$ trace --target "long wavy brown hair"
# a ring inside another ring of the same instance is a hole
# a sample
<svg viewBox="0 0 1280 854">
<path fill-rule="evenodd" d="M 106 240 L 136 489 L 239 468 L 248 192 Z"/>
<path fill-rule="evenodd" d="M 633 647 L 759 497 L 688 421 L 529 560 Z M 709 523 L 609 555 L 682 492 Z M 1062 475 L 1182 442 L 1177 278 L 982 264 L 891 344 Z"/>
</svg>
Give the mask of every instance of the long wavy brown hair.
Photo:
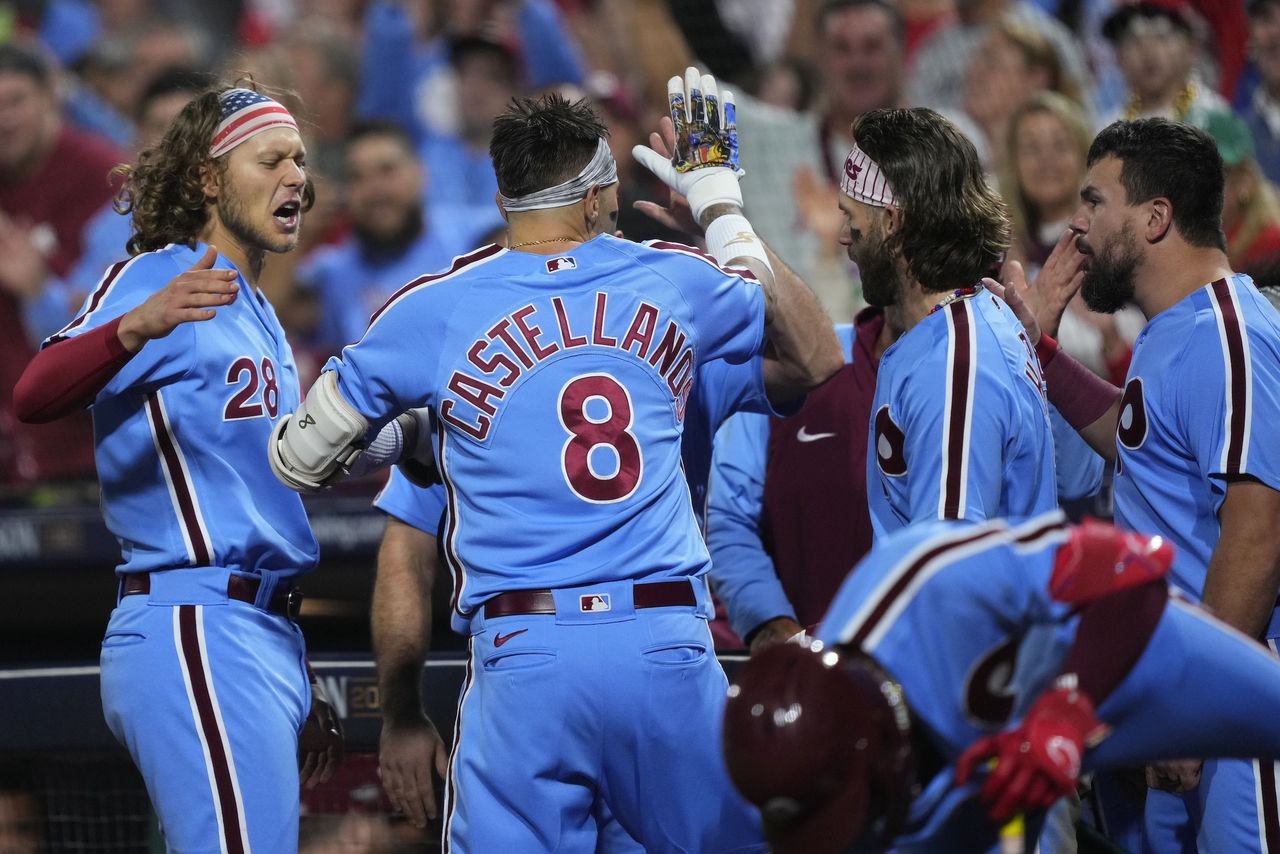
<svg viewBox="0 0 1280 854">
<path fill-rule="evenodd" d="M 853 130 L 858 146 L 881 167 L 903 215 L 903 226 L 889 237 L 890 246 L 900 248 L 911 275 L 926 292 L 941 292 L 975 284 L 985 275 L 990 275 L 1010 245 L 1010 222 L 1003 200 L 987 183 L 974 146 L 953 124 L 938 113 L 925 108 L 873 110 L 856 120 Z"/>
<path fill-rule="evenodd" d="M 125 247 L 131 256 L 155 250 L 171 243 L 193 246 L 209 219 L 211 206 L 217 203 L 204 193 L 203 179 L 208 170 L 219 176 L 225 173 L 228 153 L 216 159 L 209 156 L 212 140 L 221 119 L 220 94 L 232 88 L 247 88 L 283 100 L 280 96 L 248 78 L 242 78 L 229 85 L 222 85 L 201 94 L 183 108 L 159 143 L 141 152 L 135 165 L 120 165 L 112 173 L 123 176 L 124 182 L 114 202 L 115 211 L 132 215 L 133 233 Z M 314 202 L 314 188 L 309 180 L 303 190 L 302 211 L 308 211 Z"/>
</svg>

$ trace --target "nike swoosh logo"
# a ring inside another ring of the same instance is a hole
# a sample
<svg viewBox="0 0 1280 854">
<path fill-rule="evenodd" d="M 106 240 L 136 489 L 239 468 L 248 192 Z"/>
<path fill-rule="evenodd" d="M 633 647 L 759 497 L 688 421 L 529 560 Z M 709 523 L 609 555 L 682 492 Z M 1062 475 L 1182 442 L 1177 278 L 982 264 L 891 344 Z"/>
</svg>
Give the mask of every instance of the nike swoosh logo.
<svg viewBox="0 0 1280 854">
<path fill-rule="evenodd" d="M 500 633 L 494 636 L 494 647 L 500 647 L 516 636 L 528 631 L 527 627 L 526 629 L 521 629 L 504 635 Z"/>
<path fill-rule="evenodd" d="M 833 432 L 811 433 L 807 432 L 807 428 L 802 426 L 797 433 L 797 438 L 799 442 L 806 443 L 816 441 L 825 438 L 833 437 L 838 434 Z"/>
</svg>

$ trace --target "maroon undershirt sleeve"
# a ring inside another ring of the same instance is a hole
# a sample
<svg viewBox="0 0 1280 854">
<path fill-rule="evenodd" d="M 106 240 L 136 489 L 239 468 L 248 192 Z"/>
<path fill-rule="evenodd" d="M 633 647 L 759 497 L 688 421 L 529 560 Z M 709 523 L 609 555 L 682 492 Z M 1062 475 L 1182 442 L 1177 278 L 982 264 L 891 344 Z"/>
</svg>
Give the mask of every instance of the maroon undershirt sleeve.
<svg viewBox="0 0 1280 854">
<path fill-rule="evenodd" d="M 13 399 L 15 412 L 20 420 L 27 423 L 44 423 L 70 414 L 89 405 L 104 387 L 135 354 L 125 348 L 117 333 L 121 318 L 117 318 L 91 331 L 45 347 L 29 363 L 14 388 Z"/>
<path fill-rule="evenodd" d="M 1077 430 L 1082 430 L 1104 415 L 1122 394 L 1121 390 L 1095 374 L 1082 364 L 1060 349 L 1056 341 L 1047 334 L 1043 334 L 1036 346 L 1048 392 L 1049 400 L 1069 424 Z"/>
<path fill-rule="evenodd" d="M 1147 646 L 1164 611 L 1168 598 L 1167 583 L 1162 579 L 1157 579 L 1127 590 L 1104 597 L 1082 608 L 1074 644 L 1069 652 L 1062 673 L 1076 673 L 1079 687 L 1098 707 L 1129 673 Z"/>
</svg>

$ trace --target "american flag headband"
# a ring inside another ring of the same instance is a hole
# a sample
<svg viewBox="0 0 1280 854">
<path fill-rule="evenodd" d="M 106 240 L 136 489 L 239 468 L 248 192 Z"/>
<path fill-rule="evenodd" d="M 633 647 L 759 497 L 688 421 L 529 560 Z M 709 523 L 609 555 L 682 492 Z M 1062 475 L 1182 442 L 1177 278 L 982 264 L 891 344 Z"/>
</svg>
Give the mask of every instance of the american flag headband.
<svg viewBox="0 0 1280 854">
<path fill-rule="evenodd" d="M 234 88 L 219 94 L 222 118 L 215 132 L 211 145 L 210 156 L 214 158 L 220 157 L 251 138 L 269 129 L 280 127 L 299 129 L 296 121 L 287 109 L 277 101 L 250 89 Z"/>
<path fill-rule="evenodd" d="M 515 212 L 546 209 L 566 206 L 582 200 L 592 185 L 606 186 L 618 182 L 616 164 L 606 140 L 600 137 L 594 157 L 574 178 L 557 185 L 520 196 L 512 197 L 499 194 L 503 208 L 509 212 Z"/>
<path fill-rule="evenodd" d="M 887 207 L 893 204 L 895 199 L 887 178 L 875 162 L 855 144 L 846 158 L 841 179 L 841 190 L 857 201 L 876 207 Z"/>
</svg>

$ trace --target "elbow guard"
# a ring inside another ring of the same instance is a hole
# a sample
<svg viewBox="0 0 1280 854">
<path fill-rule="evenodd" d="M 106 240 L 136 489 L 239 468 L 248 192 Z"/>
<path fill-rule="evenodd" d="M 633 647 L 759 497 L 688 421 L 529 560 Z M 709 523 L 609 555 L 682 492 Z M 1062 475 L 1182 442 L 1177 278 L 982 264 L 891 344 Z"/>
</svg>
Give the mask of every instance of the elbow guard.
<svg viewBox="0 0 1280 854">
<path fill-rule="evenodd" d="M 272 432 L 268 449 L 268 456 L 273 473 L 286 486 L 299 492 L 313 492 L 328 486 L 338 476 L 345 475 L 347 469 L 362 451 L 362 443 L 368 428 L 368 421 L 344 399 L 338 390 L 336 373 L 330 371 L 321 375 L 298 410 L 292 416 L 279 420 Z"/>
</svg>

